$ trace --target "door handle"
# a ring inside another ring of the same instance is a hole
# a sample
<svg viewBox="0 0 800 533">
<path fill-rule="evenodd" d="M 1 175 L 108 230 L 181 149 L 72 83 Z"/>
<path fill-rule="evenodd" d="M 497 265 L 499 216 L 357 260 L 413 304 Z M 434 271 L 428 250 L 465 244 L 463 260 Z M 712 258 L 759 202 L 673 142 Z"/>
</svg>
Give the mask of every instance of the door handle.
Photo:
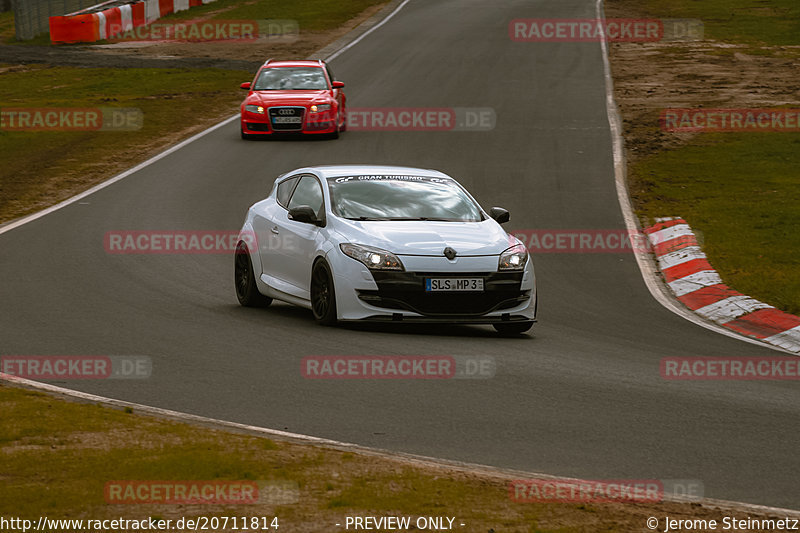
<svg viewBox="0 0 800 533">
<path fill-rule="evenodd" d="M 278 228 L 277 226 L 273 226 L 270 231 L 274 234 L 279 234 Z"/>
</svg>

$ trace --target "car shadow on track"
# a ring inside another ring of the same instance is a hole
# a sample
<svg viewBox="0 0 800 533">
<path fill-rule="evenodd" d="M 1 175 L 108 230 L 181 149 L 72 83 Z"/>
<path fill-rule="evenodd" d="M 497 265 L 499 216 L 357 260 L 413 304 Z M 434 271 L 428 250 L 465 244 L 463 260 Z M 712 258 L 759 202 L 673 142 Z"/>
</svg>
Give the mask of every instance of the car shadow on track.
<svg viewBox="0 0 800 533">
<path fill-rule="evenodd" d="M 250 142 L 302 142 L 306 141 L 310 142 L 333 141 L 338 139 L 331 134 L 303 134 L 294 133 L 288 134 L 253 135 L 245 141 Z"/>
<path fill-rule="evenodd" d="M 253 324 L 269 321 L 270 325 L 301 331 L 311 328 L 317 328 L 317 331 L 348 332 L 380 333 L 384 334 L 468 338 L 500 338 L 521 340 L 531 340 L 536 337 L 533 330 L 522 334 L 508 335 L 502 335 L 496 332 L 491 326 L 483 325 L 466 325 L 439 323 L 432 324 L 404 323 L 341 322 L 335 326 L 326 327 L 315 324 L 310 310 L 288 304 L 276 302 L 266 308 L 246 308 L 236 305 L 226 306 L 232 315 L 244 319 Z"/>
</svg>

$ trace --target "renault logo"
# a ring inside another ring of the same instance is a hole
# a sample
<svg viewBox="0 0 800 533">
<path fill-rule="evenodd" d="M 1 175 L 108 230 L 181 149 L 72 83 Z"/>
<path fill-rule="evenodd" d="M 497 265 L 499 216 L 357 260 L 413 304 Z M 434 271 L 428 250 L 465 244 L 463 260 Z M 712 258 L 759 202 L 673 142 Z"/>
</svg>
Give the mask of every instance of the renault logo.
<svg viewBox="0 0 800 533">
<path fill-rule="evenodd" d="M 457 251 L 450 247 L 446 247 L 443 252 L 445 256 L 448 260 L 453 260 L 457 255 Z"/>
</svg>

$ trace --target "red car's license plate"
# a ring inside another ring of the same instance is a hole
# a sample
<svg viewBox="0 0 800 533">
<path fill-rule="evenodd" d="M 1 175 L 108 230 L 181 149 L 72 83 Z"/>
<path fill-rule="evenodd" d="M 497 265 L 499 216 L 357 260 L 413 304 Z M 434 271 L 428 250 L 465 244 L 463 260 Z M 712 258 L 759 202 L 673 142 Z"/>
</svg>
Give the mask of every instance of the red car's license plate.
<svg viewBox="0 0 800 533">
<path fill-rule="evenodd" d="M 302 123 L 302 117 L 273 117 L 273 123 L 282 124 L 297 124 Z"/>
</svg>

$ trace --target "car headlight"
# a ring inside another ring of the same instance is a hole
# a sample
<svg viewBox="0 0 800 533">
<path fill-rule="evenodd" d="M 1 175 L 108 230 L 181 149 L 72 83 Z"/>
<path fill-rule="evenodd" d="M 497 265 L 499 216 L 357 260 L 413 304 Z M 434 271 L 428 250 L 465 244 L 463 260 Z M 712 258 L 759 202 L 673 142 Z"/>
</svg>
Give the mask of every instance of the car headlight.
<svg viewBox="0 0 800 533">
<path fill-rule="evenodd" d="M 246 105 L 245 107 L 246 111 L 259 114 L 264 114 L 265 112 L 264 107 L 256 105 Z"/>
<path fill-rule="evenodd" d="M 499 259 L 498 270 L 501 271 L 508 271 L 523 270 L 528 258 L 528 252 L 524 245 L 518 244 L 502 252 Z"/>
<path fill-rule="evenodd" d="M 381 249 L 356 244 L 342 243 L 340 248 L 344 254 L 362 263 L 371 270 L 385 270 L 404 271 L 404 266 L 398 257 L 392 253 Z"/>
<path fill-rule="evenodd" d="M 327 111 L 331 109 L 331 105 L 329 104 L 315 104 L 317 105 L 312 105 L 310 108 L 311 112 L 320 112 Z"/>
</svg>

